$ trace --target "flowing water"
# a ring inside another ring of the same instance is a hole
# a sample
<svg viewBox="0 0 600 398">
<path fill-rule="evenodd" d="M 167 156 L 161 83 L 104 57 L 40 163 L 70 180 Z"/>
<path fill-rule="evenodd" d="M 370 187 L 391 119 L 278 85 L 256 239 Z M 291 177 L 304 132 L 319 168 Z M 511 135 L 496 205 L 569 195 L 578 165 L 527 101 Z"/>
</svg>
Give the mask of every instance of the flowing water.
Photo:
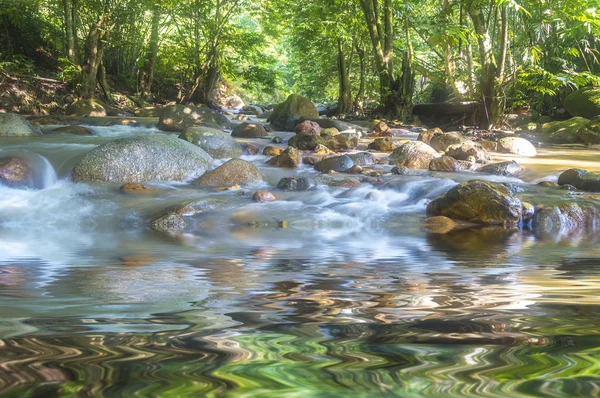
<svg viewBox="0 0 600 398">
<path fill-rule="evenodd" d="M 0 187 L 0 395 L 12 397 L 132 396 L 189 397 L 430 397 L 434 396 L 583 397 L 600 396 L 600 239 L 594 234 L 538 236 L 528 231 L 487 228 L 434 235 L 421 229 L 426 203 L 474 174 L 423 173 L 417 176 L 385 176 L 379 184 L 350 189 L 322 187 L 306 192 L 279 192 L 273 187 L 279 179 L 294 172 L 264 166 L 265 156 L 244 156 L 260 166 L 268 182 L 236 191 L 216 192 L 174 183 L 149 184 L 158 191 L 142 195 L 121 195 L 116 184 L 73 184 L 69 179 L 70 169 L 85 152 L 117 136 L 160 133 L 151 127 L 92 127 L 97 137 L 44 136 L 33 139 L 2 139 L 0 154 L 19 153 L 32 159 L 36 172 L 29 190 Z M 536 204 L 575 198 L 598 203 L 598 197 L 538 186 L 534 182 L 554 178 L 571 165 L 600 171 L 597 150 L 564 147 L 543 149 L 537 159 L 519 159 L 526 169 L 522 179 L 490 178 L 522 185 L 520 196 Z M 204 201 L 208 210 L 193 218 L 181 236 L 168 237 L 147 228 L 149 214 L 183 201 Z M 256 187 L 273 189 L 280 201 L 266 204 L 254 203 L 248 198 Z M 297 174 L 310 176 L 314 171 L 303 165 Z"/>
</svg>

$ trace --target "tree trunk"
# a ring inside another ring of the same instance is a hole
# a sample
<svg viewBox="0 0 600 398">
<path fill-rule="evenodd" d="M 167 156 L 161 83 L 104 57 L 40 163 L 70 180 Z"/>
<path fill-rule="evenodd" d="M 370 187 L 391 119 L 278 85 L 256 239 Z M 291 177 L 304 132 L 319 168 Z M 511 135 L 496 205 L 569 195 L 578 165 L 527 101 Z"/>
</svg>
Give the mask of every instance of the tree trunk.
<svg viewBox="0 0 600 398">
<path fill-rule="evenodd" d="M 113 99 L 109 84 L 108 83 L 106 71 L 103 61 L 101 59 L 98 69 L 98 81 L 103 92 L 107 100 L 108 104 L 112 105 L 116 104 L 115 100 Z"/>
<path fill-rule="evenodd" d="M 446 74 L 446 82 L 452 89 L 455 92 L 459 95 L 459 92 L 456 86 L 454 77 L 454 73 L 455 67 L 452 55 L 452 49 L 449 43 L 446 41 L 443 46 L 444 56 L 444 62 Z M 449 0 L 443 0 L 443 10 L 445 11 L 449 6 Z"/>
<path fill-rule="evenodd" d="M 93 98 L 97 83 L 98 69 L 100 65 L 103 50 L 102 39 L 105 25 L 102 16 L 95 25 L 91 29 L 86 39 L 85 48 L 85 58 L 82 70 L 82 98 Z"/>
<path fill-rule="evenodd" d="M 79 63 L 79 55 L 77 49 L 77 41 L 74 15 L 75 17 L 75 9 L 72 0 L 63 0 L 65 28 L 66 50 L 67 59 L 72 63 L 78 65 Z"/>
<path fill-rule="evenodd" d="M 356 47 L 356 51 L 358 55 L 359 59 L 360 71 L 360 77 L 359 88 L 355 98 L 354 105 L 354 109 L 362 114 L 363 110 L 365 91 L 366 67 L 365 54 L 363 49 L 357 46 Z"/>
<path fill-rule="evenodd" d="M 143 98 L 149 100 L 151 97 L 151 91 L 153 80 L 154 72 L 159 46 L 160 11 L 158 4 L 154 5 L 152 20 L 151 34 L 147 56 L 140 75 L 140 93 Z"/>
<path fill-rule="evenodd" d="M 342 44 L 342 40 L 338 38 L 338 58 L 337 56 L 339 87 L 339 92 L 337 112 L 340 115 L 345 114 L 351 111 L 352 105 L 351 87 L 347 69 L 345 57 L 343 51 Z"/>
</svg>

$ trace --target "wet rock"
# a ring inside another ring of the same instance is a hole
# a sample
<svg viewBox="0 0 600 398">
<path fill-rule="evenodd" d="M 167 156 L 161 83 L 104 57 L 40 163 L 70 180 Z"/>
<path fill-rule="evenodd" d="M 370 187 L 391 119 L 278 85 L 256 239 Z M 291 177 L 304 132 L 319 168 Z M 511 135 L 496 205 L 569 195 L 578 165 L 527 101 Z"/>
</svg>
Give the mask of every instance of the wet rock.
<svg viewBox="0 0 600 398">
<path fill-rule="evenodd" d="M 325 139 L 319 136 L 301 134 L 303 135 L 297 135 L 290 138 L 288 142 L 288 146 L 296 148 L 302 150 L 313 150 L 319 145 L 323 145 L 327 142 Z"/>
<path fill-rule="evenodd" d="M 559 186 L 556 182 L 550 181 L 541 181 L 540 183 L 539 181 L 537 185 L 545 187 L 559 187 Z"/>
<path fill-rule="evenodd" d="M 347 155 L 342 155 L 323 159 L 315 165 L 315 170 L 326 173 L 331 171 L 340 172 L 345 172 L 353 166 L 354 164 L 353 160 Z"/>
<path fill-rule="evenodd" d="M 368 145 L 368 149 L 370 149 L 376 151 L 387 152 L 391 152 L 395 150 L 396 149 L 396 145 L 392 139 L 390 138 L 377 138 L 372 142 Z"/>
<path fill-rule="evenodd" d="M 276 187 L 280 190 L 287 191 L 304 191 L 308 190 L 314 186 L 314 183 L 306 177 L 287 177 L 281 179 Z"/>
<path fill-rule="evenodd" d="M 314 148 L 315 155 L 332 155 L 336 153 L 332 151 L 324 145 L 320 145 L 322 144 L 318 145 Z"/>
<path fill-rule="evenodd" d="M 258 154 L 262 147 L 255 144 L 249 143 L 243 145 L 246 154 L 250 155 L 254 155 Z"/>
<path fill-rule="evenodd" d="M 600 144 L 600 116 L 592 120 L 578 131 L 578 136 L 582 142 L 589 145 Z"/>
<path fill-rule="evenodd" d="M 286 168 L 296 168 L 300 166 L 301 162 L 301 152 L 293 147 L 289 147 L 278 155 L 272 158 L 267 163 L 272 166 Z"/>
<path fill-rule="evenodd" d="M 243 114 L 239 114 L 233 117 L 233 119 L 237 121 L 248 121 L 250 119 L 248 115 Z"/>
<path fill-rule="evenodd" d="M 220 159 L 223 158 L 233 158 L 241 156 L 243 152 L 241 144 L 239 143 L 228 134 L 216 129 L 201 126 L 199 127 L 187 127 L 179 136 L 179 138 L 189 142 L 201 148 L 214 158 Z"/>
<path fill-rule="evenodd" d="M 390 129 L 388 125 L 383 121 L 378 120 L 374 120 L 372 124 L 371 125 L 371 129 L 375 134 L 379 134 L 379 135 L 383 134 L 388 133 Z"/>
<path fill-rule="evenodd" d="M 107 117 L 107 111 L 105 105 L 96 99 L 92 98 L 90 99 L 84 99 L 76 101 L 69 105 L 66 112 L 69 115 L 77 116 L 94 117 Z"/>
<path fill-rule="evenodd" d="M 600 116 L 600 88 L 596 87 L 587 87 L 578 90 L 572 93 L 565 99 L 564 104 L 565 109 L 573 116 L 578 116 L 589 119 Z"/>
<path fill-rule="evenodd" d="M 270 141 L 275 144 L 279 144 L 283 143 L 283 140 L 279 137 L 275 137 Z"/>
<path fill-rule="evenodd" d="M 537 151 L 534 145 L 526 139 L 518 137 L 506 137 L 498 140 L 498 148 L 499 152 L 515 154 L 515 155 L 531 157 L 537 155 Z"/>
<path fill-rule="evenodd" d="M 453 158 L 449 156 L 443 156 L 436 158 L 432 159 L 429 165 L 429 170 L 433 171 L 446 172 L 456 172 L 468 170 L 472 169 L 472 163 L 465 161 L 460 161 Z"/>
<path fill-rule="evenodd" d="M 456 223 L 451 219 L 447 217 L 441 216 L 434 216 L 436 217 L 431 217 L 425 220 L 423 223 L 424 228 L 428 231 L 432 233 L 439 234 L 443 234 L 447 233 L 451 231 L 456 227 Z"/>
<path fill-rule="evenodd" d="M 247 138 L 258 138 L 267 136 L 268 134 L 264 127 L 260 124 L 254 123 L 249 123 L 245 122 L 240 124 L 234 128 L 231 134 L 232 137 Z"/>
<path fill-rule="evenodd" d="M 214 159 L 202 149 L 186 141 L 170 136 L 157 134 L 116 139 L 101 145 L 86 154 L 75 166 L 72 173 L 73 181 L 78 182 L 119 182 L 170 181 L 188 181 L 198 177 L 211 167 Z"/>
<path fill-rule="evenodd" d="M 351 167 L 351 168 L 347 170 L 347 173 L 354 174 L 360 174 L 364 171 L 362 167 L 356 164 L 355 165 Z"/>
<path fill-rule="evenodd" d="M 590 121 L 587 119 L 579 117 L 575 117 L 567 120 L 552 122 L 543 124 L 539 134 L 539 138 L 546 143 L 565 144 L 571 144 L 581 142 L 581 140 L 578 134 L 581 129 L 587 125 Z"/>
<path fill-rule="evenodd" d="M 361 166 L 362 167 L 376 165 L 377 161 L 374 155 L 368 152 L 360 152 L 347 155 L 351 158 L 355 165 Z"/>
<path fill-rule="evenodd" d="M 438 128 L 434 128 L 434 129 L 429 130 L 419 133 L 417 140 L 425 143 L 429 145 L 432 139 L 438 135 L 440 135 L 444 134 L 442 130 Z"/>
<path fill-rule="evenodd" d="M 575 187 L 581 190 L 593 192 L 600 192 L 600 174 L 590 173 L 584 170 L 580 169 L 569 169 L 561 174 L 558 180 L 558 184 L 562 186 L 566 185 L 570 185 Z"/>
<path fill-rule="evenodd" d="M 266 146 L 263 150 L 263 155 L 270 156 L 276 156 L 280 155 L 283 151 L 283 149 L 278 147 L 272 146 Z"/>
<path fill-rule="evenodd" d="M 522 214 L 522 203 L 504 185 L 482 180 L 472 180 L 453 187 L 443 196 L 429 203 L 427 207 L 427 214 L 433 216 L 443 216 L 453 219 L 488 225 L 515 225 L 520 221 Z"/>
<path fill-rule="evenodd" d="M 161 109 L 158 125 L 158 129 L 165 131 L 182 132 L 185 128 L 197 125 L 203 122 L 213 123 L 221 127 L 227 129 L 231 128 L 231 124 L 227 117 L 207 107 L 198 107 L 191 105 L 169 105 Z"/>
<path fill-rule="evenodd" d="M 252 200 L 256 202 L 268 202 L 275 201 L 277 200 L 274 194 L 268 191 L 264 190 L 259 190 L 254 193 L 252 197 Z"/>
<path fill-rule="evenodd" d="M 63 126 L 54 129 L 47 133 L 48 134 L 65 134 L 83 136 L 91 136 L 95 134 L 92 131 L 87 128 L 80 126 Z"/>
<path fill-rule="evenodd" d="M 135 109 L 134 114 L 137 117 L 148 117 L 155 118 L 160 116 L 161 107 L 153 106 L 146 106 L 148 107 L 143 107 Z"/>
<path fill-rule="evenodd" d="M 37 128 L 35 128 L 23 117 L 17 114 L 13 113 L 0 113 L 0 136 L 9 137 L 41 136 L 42 135 L 41 131 Z"/>
<path fill-rule="evenodd" d="M 490 156 L 488 152 L 478 143 L 468 140 L 461 143 L 463 144 L 451 145 L 447 150 L 445 155 L 450 156 L 458 160 L 469 160 L 470 156 L 474 158 L 476 162 L 480 163 L 484 163 L 490 160 Z"/>
<path fill-rule="evenodd" d="M 312 118 L 318 118 L 319 114 L 314 104 L 307 98 L 292 93 L 283 103 L 276 105 L 271 115 L 267 120 L 275 127 L 283 130 L 292 131 L 300 119 L 304 117 L 309 119 Z"/>
<path fill-rule="evenodd" d="M 195 212 L 194 208 L 186 205 L 174 205 L 176 206 L 171 206 L 156 213 L 152 216 L 149 225 L 151 228 L 159 232 L 169 235 L 177 235 L 184 231 L 186 223 L 183 217 L 193 215 Z"/>
<path fill-rule="evenodd" d="M 10 156 L 8 157 L 0 158 L 0 185 L 8 186 L 14 188 L 23 188 L 28 186 L 33 176 L 33 172 L 26 159 L 20 157 Z"/>
<path fill-rule="evenodd" d="M 424 169 L 428 168 L 432 159 L 440 157 L 440 155 L 430 146 L 420 141 L 409 141 L 400 146 L 391 153 L 390 158 L 390 164 L 398 166 L 404 166 L 410 168 L 415 168 Z"/>
<path fill-rule="evenodd" d="M 523 209 L 522 214 L 522 221 L 527 222 L 534 218 L 533 217 L 535 213 L 535 208 L 531 203 L 527 202 L 522 202 Z"/>
<path fill-rule="evenodd" d="M 330 178 L 332 177 L 326 178 L 325 177 L 320 179 L 320 182 L 330 187 L 335 188 L 339 188 L 350 189 L 360 187 L 361 183 L 358 179 L 348 177 L 344 178 Z"/>
<path fill-rule="evenodd" d="M 537 210 L 533 218 L 533 228 L 536 232 L 555 236 L 577 232 L 593 226 L 595 222 L 597 211 L 591 206 L 582 205 L 576 202 L 564 202 L 554 206 L 543 207 Z"/>
<path fill-rule="evenodd" d="M 392 168 L 391 173 L 395 175 L 410 175 L 412 174 L 409 168 L 405 166 L 397 166 Z"/>
<path fill-rule="evenodd" d="M 238 184 L 242 184 L 254 181 L 263 181 L 264 179 L 263 175 L 253 163 L 240 159 L 231 159 L 215 169 L 207 172 L 199 178 L 191 183 L 195 185 L 209 187 L 221 187 L 232 186 Z"/>
<path fill-rule="evenodd" d="M 156 192 L 157 190 L 140 183 L 124 183 L 118 190 L 124 193 L 149 193 Z"/>
<path fill-rule="evenodd" d="M 468 140 L 460 133 L 456 132 L 447 132 L 449 133 L 439 134 L 432 138 L 429 144 L 432 148 L 438 152 L 445 152 L 449 147 L 453 145 L 458 145 Z"/>
<path fill-rule="evenodd" d="M 295 129 L 295 133 L 299 135 L 309 135 L 320 136 L 321 131 L 321 127 L 315 122 L 308 120 L 306 120 L 296 125 Z"/>
<path fill-rule="evenodd" d="M 339 134 L 327 140 L 324 145 L 330 149 L 334 151 L 348 151 L 353 149 L 357 147 L 359 142 L 358 138 L 356 134 L 342 132 Z"/>
<path fill-rule="evenodd" d="M 309 155 L 307 156 L 303 156 L 302 159 L 302 163 L 306 165 L 310 165 L 314 166 L 324 158 L 328 155 Z"/>
<path fill-rule="evenodd" d="M 250 104 L 251 105 L 246 105 L 242 107 L 242 112 L 256 116 L 261 115 L 263 112 L 262 108 L 256 105 Z"/>
<path fill-rule="evenodd" d="M 477 169 L 478 172 L 497 175 L 504 176 L 516 176 L 521 173 L 523 169 L 517 162 L 513 161 L 503 162 L 490 164 L 483 166 Z"/>
<path fill-rule="evenodd" d="M 331 127 L 333 128 L 322 128 L 320 134 L 320 136 L 326 139 L 328 139 L 335 136 L 339 134 L 339 130 L 337 128 Z"/>
</svg>

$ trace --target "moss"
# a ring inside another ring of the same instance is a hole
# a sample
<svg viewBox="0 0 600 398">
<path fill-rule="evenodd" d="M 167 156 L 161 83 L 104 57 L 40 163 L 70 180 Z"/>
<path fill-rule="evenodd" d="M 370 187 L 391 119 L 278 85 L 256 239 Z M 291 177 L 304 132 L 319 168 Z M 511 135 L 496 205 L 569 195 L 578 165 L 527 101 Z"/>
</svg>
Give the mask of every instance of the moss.
<svg viewBox="0 0 600 398">
<path fill-rule="evenodd" d="M 600 115 L 600 88 L 594 88 L 588 87 L 575 91 L 566 98 L 564 102 L 565 109 L 573 116 L 578 116 L 590 119 Z"/>
<path fill-rule="evenodd" d="M 552 122 L 543 124 L 541 131 L 541 139 L 548 143 L 565 144 L 579 143 L 581 140 L 578 134 L 579 130 L 587 125 L 590 121 L 587 119 L 580 117 L 575 117 L 567 120 Z"/>
</svg>

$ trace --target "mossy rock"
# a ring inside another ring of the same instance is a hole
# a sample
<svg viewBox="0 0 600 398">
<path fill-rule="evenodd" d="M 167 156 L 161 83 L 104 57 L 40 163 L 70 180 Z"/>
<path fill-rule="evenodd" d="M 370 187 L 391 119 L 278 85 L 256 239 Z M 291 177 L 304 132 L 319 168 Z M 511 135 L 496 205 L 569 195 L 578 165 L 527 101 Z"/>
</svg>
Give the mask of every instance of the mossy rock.
<svg viewBox="0 0 600 398">
<path fill-rule="evenodd" d="M 581 138 L 579 136 L 579 131 L 590 123 L 590 120 L 582 117 L 575 117 L 567 120 L 547 123 L 542 125 L 540 133 L 540 138 L 547 143 L 564 144 L 572 144 L 581 142 Z"/>
<path fill-rule="evenodd" d="M 572 93 L 565 99 L 564 104 L 565 109 L 573 116 L 577 116 L 589 119 L 600 116 L 600 88 L 587 87 L 576 91 Z"/>
<path fill-rule="evenodd" d="M 582 142 L 593 145 L 594 144 L 600 144 L 600 117 L 596 117 L 596 118 L 592 120 L 578 131 L 578 136 Z"/>
<path fill-rule="evenodd" d="M 302 150 L 313 150 L 319 145 L 324 145 L 327 141 L 323 138 L 319 136 L 309 135 L 301 134 L 303 135 L 296 135 L 290 138 L 288 142 L 288 146 L 296 148 Z"/>
<path fill-rule="evenodd" d="M 76 101 L 67 107 L 67 114 L 75 116 L 98 117 L 106 117 L 107 113 L 106 106 L 101 102 L 94 98 L 84 99 Z"/>
<path fill-rule="evenodd" d="M 569 185 L 581 190 L 593 192 L 600 192 L 600 174 L 590 173 L 582 169 L 570 169 L 564 172 L 559 176 L 558 180 L 558 184 L 562 186 L 565 185 Z"/>
<path fill-rule="evenodd" d="M 0 136 L 16 137 L 37 136 L 43 135 L 42 134 L 38 127 L 37 129 L 33 127 L 30 122 L 20 115 L 13 113 L 0 113 Z"/>
<path fill-rule="evenodd" d="M 318 118 L 319 114 L 314 104 L 309 99 L 296 94 L 291 94 L 283 103 L 276 105 L 268 121 L 276 128 L 289 131 L 293 131 L 298 122 L 301 118 L 305 118 L 309 119 L 314 118 Z"/>
</svg>

